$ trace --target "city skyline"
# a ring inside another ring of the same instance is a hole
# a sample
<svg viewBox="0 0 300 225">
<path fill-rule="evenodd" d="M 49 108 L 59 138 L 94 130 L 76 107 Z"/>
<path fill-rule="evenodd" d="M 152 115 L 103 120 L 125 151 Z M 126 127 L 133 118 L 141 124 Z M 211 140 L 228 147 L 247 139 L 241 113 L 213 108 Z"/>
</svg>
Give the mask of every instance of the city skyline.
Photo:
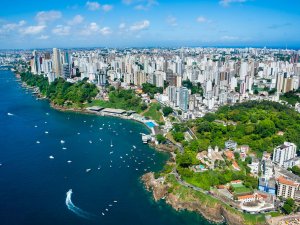
<svg viewBox="0 0 300 225">
<path fill-rule="evenodd" d="M 219 46 L 278 47 L 299 48 L 300 42 L 297 38 L 300 33 L 296 23 L 300 18 L 298 11 L 300 2 L 294 1 L 285 2 L 277 0 L 272 2 L 265 0 L 261 1 L 253 0 L 229 0 L 195 1 L 138 0 L 78 1 L 74 2 L 61 1 L 25 2 L 14 0 L 4 4 L 5 8 L 0 16 L 0 49 L 67 47 L 65 48 L 80 47 L 167 47 L 190 46 Z"/>
</svg>

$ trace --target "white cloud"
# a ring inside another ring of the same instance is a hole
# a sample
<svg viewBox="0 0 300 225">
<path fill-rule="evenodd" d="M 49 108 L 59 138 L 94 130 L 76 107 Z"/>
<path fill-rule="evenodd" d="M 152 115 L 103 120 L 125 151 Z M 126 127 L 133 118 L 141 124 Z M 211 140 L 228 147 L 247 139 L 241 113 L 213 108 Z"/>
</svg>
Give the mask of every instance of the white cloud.
<svg viewBox="0 0 300 225">
<path fill-rule="evenodd" d="M 124 29 L 126 26 L 126 24 L 124 23 L 120 23 L 119 28 L 120 29 Z"/>
<path fill-rule="evenodd" d="M 111 5 L 106 4 L 102 6 L 102 9 L 107 12 L 111 10 L 112 10 L 113 6 Z"/>
<path fill-rule="evenodd" d="M 42 35 L 37 38 L 37 39 L 42 40 L 46 40 L 50 37 L 47 35 Z"/>
<path fill-rule="evenodd" d="M 19 30 L 21 34 L 28 35 L 32 35 L 37 34 L 42 32 L 47 27 L 44 25 L 38 25 L 34 26 L 30 26 L 23 28 L 22 28 Z"/>
<path fill-rule="evenodd" d="M 90 11 L 95 11 L 101 8 L 100 7 L 101 5 L 97 2 L 92 2 L 88 1 L 87 3 L 86 1 L 86 5 Z"/>
<path fill-rule="evenodd" d="M 37 20 L 39 24 L 46 24 L 48 22 L 54 21 L 61 18 L 62 17 L 62 13 L 59 11 L 52 10 L 50 11 L 42 11 L 38 12 L 36 16 L 36 20 Z"/>
<path fill-rule="evenodd" d="M 197 22 L 200 23 L 204 23 L 208 21 L 205 17 L 201 16 L 200 15 L 197 19 Z"/>
<path fill-rule="evenodd" d="M 239 37 L 235 36 L 229 36 L 225 35 L 227 36 L 223 36 L 222 35 L 221 40 L 227 41 L 230 41 L 239 40 Z"/>
<path fill-rule="evenodd" d="M 99 30 L 100 34 L 104 35 L 108 35 L 112 33 L 111 29 L 108 27 L 104 27 Z"/>
<path fill-rule="evenodd" d="M 77 25 L 83 22 L 84 21 L 84 17 L 80 15 L 76 15 L 72 20 L 68 21 L 68 24 L 71 25 Z"/>
<path fill-rule="evenodd" d="M 71 27 L 69 26 L 57 25 L 56 27 L 52 29 L 52 33 L 60 36 L 65 36 L 70 34 L 70 31 Z"/>
<path fill-rule="evenodd" d="M 220 3 L 219 4 L 225 7 L 227 7 L 232 3 L 243 3 L 247 1 L 248 0 L 222 0 L 218 2 Z"/>
<path fill-rule="evenodd" d="M 137 10 L 147 10 L 151 8 L 152 6 L 157 5 L 158 5 L 158 2 L 155 0 L 141 0 L 137 2 L 142 2 L 134 7 Z"/>
<path fill-rule="evenodd" d="M 166 20 L 167 23 L 171 26 L 177 26 L 178 24 L 177 23 L 177 19 L 173 16 L 168 16 Z"/>
<path fill-rule="evenodd" d="M 17 23 L 11 23 L 5 24 L 3 25 L 1 30 L 4 32 L 8 32 L 21 27 L 25 25 L 26 23 L 26 21 L 24 20 L 22 20 Z"/>
<path fill-rule="evenodd" d="M 82 35 L 86 36 L 95 34 L 108 35 L 112 33 L 111 29 L 109 27 L 105 27 L 101 28 L 100 27 L 96 22 L 91 22 L 88 26 L 84 27 L 86 28 L 84 29 L 79 33 Z"/>
<path fill-rule="evenodd" d="M 150 26 L 150 21 L 146 20 L 142 21 L 136 23 L 130 27 L 130 30 L 133 31 L 138 31 L 146 29 Z"/>
</svg>

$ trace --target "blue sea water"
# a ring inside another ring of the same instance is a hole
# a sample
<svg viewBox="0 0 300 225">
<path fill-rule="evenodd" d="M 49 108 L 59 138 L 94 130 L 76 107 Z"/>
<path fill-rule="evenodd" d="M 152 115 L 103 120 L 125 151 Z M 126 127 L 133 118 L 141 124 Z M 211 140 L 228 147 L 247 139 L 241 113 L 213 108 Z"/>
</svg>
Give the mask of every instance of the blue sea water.
<svg viewBox="0 0 300 225">
<path fill-rule="evenodd" d="M 112 225 L 188 225 L 211 224 L 198 214 L 184 211 L 178 213 L 162 201 L 156 203 L 152 198 L 151 193 L 147 192 L 140 181 L 141 175 L 148 171 L 156 171 L 161 169 L 168 156 L 158 152 L 146 145 L 142 144 L 140 133 L 149 133 L 146 127 L 136 122 L 107 117 L 100 117 L 67 112 L 60 112 L 50 108 L 47 100 L 38 100 L 18 83 L 13 73 L 9 71 L 0 71 L 0 207 L 0 225 L 63 225 L 67 224 L 76 225 L 92 225 L 97 224 Z M 86 172 L 87 168 L 92 170 Z"/>
</svg>

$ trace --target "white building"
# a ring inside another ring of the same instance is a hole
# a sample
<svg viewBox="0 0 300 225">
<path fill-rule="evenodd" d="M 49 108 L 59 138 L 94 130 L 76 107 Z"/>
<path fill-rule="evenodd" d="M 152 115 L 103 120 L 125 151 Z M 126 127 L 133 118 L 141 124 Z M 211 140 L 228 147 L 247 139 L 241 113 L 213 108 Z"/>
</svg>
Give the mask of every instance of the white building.
<svg viewBox="0 0 300 225">
<path fill-rule="evenodd" d="M 274 150 L 273 155 L 273 162 L 278 164 L 280 166 L 286 168 L 293 167 L 295 164 L 296 159 L 297 161 L 296 154 L 296 150 L 297 148 L 295 144 L 293 143 L 288 142 L 284 142 L 284 144 L 276 147 Z"/>
<path fill-rule="evenodd" d="M 279 177 L 277 181 L 278 181 L 277 185 L 278 185 L 277 191 L 277 195 L 278 197 L 282 197 L 286 199 L 286 198 L 290 198 L 294 199 L 295 195 L 295 192 L 298 190 L 299 186 L 300 185 L 295 182 L 290 180 L 288 180 L 283 177 Z"/>
</svg>

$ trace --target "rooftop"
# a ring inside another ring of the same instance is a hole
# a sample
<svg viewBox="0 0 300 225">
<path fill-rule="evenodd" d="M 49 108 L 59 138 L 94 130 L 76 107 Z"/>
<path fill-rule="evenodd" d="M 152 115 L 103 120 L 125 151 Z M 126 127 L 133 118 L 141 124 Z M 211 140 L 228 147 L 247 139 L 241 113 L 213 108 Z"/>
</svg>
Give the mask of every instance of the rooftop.
<svg viewBox="0 0 300 225">
<path fill-rule="evenodd" d="M 282 184 L 293 186 L 297 186 L 297 184 L 293 181 L 285 179 L 283 176 L 281 176 L 278 178 L 278 182 Z"/>
</svg>

